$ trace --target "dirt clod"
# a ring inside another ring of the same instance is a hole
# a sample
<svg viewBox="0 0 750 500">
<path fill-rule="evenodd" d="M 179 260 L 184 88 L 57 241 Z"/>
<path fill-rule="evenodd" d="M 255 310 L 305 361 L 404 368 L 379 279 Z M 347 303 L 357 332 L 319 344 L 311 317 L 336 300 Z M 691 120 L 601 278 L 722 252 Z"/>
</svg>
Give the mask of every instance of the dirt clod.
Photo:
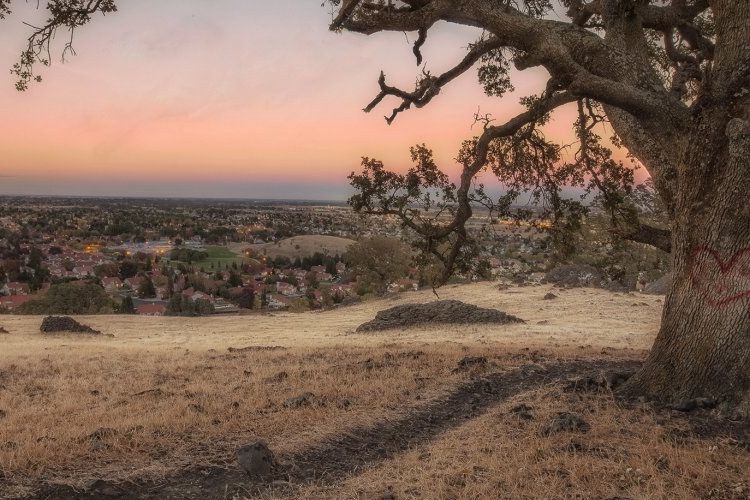
<svg viewBox="0 0 750 500">
<path fill-rule="evenodd" d="M 377 313 L 375 319 L 359 326 L 357 332 L 379 331 L 391 329 L 425 325 L 444 324 L 474 324 L 485 323 L 500 324 L 523 323 L 521 319 L 497 310 L 484 308 L 454 300 L 445 300 L 421 304 L 410 304 L 398 306 L 381 311 Z"/>
<path fill-rule="evenodd" d="M 543 300 L 553 300 L 558 298 L 558 296 L 551 292 L 548 292 L 548 293 L 544 295 Z"/>
<path fill-rule="evenodd" d="M 102 333 L 88 326 L 83 325 L 72 318 L 67 316 L 49 316 L 45 317 L 40 327 L 40 331 L 44 333 L 75 333 L 100 334 Z"/>
<path fill-rule="evenodd" d="M 254 479 L 262 479 L 269 477 L 276 465 L 275 456 L 266 443 L 262 441 L 258 441 L 240 447 L 237 451 L 237 459 L 240 466 L 244 472 Z"/>
<path fill-rule="evenodd" d="M 254 352 L 286 350 L 287 348 L 280 346 L 249 346 L 245 347 L 238 348 L 230 347 L 226 350 L 231 353 Z"/>
</svg>

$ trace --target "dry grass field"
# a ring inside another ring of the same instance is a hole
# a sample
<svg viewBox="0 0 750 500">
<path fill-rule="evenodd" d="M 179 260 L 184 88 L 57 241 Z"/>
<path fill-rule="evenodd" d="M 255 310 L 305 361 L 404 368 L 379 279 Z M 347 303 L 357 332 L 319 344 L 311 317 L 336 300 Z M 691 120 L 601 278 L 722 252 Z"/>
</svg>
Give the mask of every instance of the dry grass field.
<svg viewBox="0 0 750 500">
<path fill-rule="evenodd" d="M 662 297 L 584 289 L 556 290 L 557 300 L 541 300 L 549 288 L 541 286 L 499 290 L 489 283 L 444 288 L 440 296 L 496 308 L 525 319 L 525 324 L 504 325 L 438 326 L 362 334 L 353 331 L 379 310 L 399 304 L 434 300 L 430 291 L 417 292 L 332 311 L 186 319 L 112 316 L 76 318 L 110 336 L 42 336 L 39 317 L 0 316 L 0 323 L 10 334 L 0 334 L 0 498 L 84 498 L 105 496 L 135 498 L 431 498 L 748 498 L 750 494 L 750 446 L 745 429 L 707 414 L 687 415 L 641 403 L 618 403 L 607 389 L 586 392 L 566 390 L 566 380 L 605 369 L 636 366 L 653 340 L 659 321 Z M 259 439 L 265 440 L 280 461 L 274 482 L 252 483 L 238 470 L 234 455 L 237 446 Z M 558 412 L 577 412 L 590 426 L 589 432 L 563 432 L 546 436 L 539 431 Z M 460 368 L 458 362 L 467 356 L 485 356 L 488 363 Z M 306 393 L 312 394 L 302 402 L 292 399 Z"/>
<path fill-rule="evenodd" d="M 233 244 L 229 246 L 235 251 L 241 252 L 248 248 L 252 249 L 259 256 L 264 255 L 270 258 L 282 256 L 292 259 L 305 257 L 309 257 L 317 252 L 332 256 L 343 255 L 347 249 L 354 241 L 349 239 L 332 236 L 316 235 L 302 235 L 284 239 L 274 243 L 254 244 Z"/>
</svg>

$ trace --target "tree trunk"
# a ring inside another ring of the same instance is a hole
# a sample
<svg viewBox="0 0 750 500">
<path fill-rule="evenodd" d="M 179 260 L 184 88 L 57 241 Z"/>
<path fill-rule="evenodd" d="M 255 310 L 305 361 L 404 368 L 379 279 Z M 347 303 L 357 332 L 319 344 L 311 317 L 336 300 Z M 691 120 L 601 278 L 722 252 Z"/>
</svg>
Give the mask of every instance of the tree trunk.
<svg viewBox="0 0 750 500">
<path fill-rule="evenodd" d="M 733 119 L 726 128 L 729 136 L 735 136 L 722 149 L 731 154 L 710 160 L 705 153 L 713 148 L 695 148 L 697 153 L 690 163 L 696 172 L 710 161 L 712 175 L 703 183 L 704 196 L 691 203 L 683 198 L 678 206 L 678 217 L 673 236 L 673 283 L 666 299 L 661 328 L 645 366 L 631 381 L 625 389 L 632 393 L 644 393 L 663 400 L 677 400 L 699 397 L 717 398 L 733 404 L 742 403 L 746 412 L 750 408 L 750 121 Z"/>
<path fill-rule="evenodd" d="M 663 401 L 676 401 L 699 397 L 713 398 L 750 416 L 750 1 L 734 2 L 716 2 L 718 38 L 725 50 L 717 51 L 713 76 L 714 86 L 696 102 L 695 121 L 678 171 L 678 193 L 672 239 L 673 283 L 666 299 L 661 328 L 645 365 L 622 389 L 626 395 L 644 394 Z"/>
</svg>

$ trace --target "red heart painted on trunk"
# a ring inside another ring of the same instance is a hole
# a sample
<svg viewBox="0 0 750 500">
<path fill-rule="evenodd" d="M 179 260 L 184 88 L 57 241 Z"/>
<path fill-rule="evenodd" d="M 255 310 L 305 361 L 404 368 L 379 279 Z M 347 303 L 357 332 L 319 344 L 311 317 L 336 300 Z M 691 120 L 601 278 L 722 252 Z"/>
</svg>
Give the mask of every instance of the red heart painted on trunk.
<svg viewBox="0 0 750 500">
<path fill-rule="evenodd" d="M 750 247 L 739 250 L 728 260 L 723 260 L 719 252 L 709 247 L 697 247 L 692 254 L 692 269 L 691 276 L 693 285 L 700 289 L 709 303 L 717 307 L 726 305 L 750 296 Z"/>
</svg>

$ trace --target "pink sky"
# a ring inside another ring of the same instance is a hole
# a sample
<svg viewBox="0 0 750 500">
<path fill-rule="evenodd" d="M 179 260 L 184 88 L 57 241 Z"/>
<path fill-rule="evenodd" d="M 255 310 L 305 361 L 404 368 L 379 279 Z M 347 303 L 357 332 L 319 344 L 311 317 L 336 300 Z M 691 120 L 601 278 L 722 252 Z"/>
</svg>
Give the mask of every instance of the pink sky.
<svg viewBox="0 0 750 500">
<path fill-rule="evenodd" d="M 518 96 L 537 92 L 544 83 L 544 71 L 527 71 L 514 78 L 518 91 L 502 100 L 484 97 L 473 72 L 455 82 L 426 108 L 405 113 L 389 128 L 382 117 L 395 105 L 392 101 L 368 115 L 360 111 L 376 93 L 378 72 L 385 70 L 391 82 L 408 88 L 419 72 L 404 34 L 382 34 L 371 37 L 329 33 L 329 14 L 319 0 L 277 0 L 273 3 L 242 0 L 127 0 L 119 3 L 120 11 L 78 31 L 75 43 L 78 55 L 43 71 L 44 81 L 24 93 L 15 92 L 11 75 L 0 79 L 0 106 L 4 118 L 0 125 L 0 194 L 41 194 L 293 198 L 340 199 L 347 195 L 346 175 L 358 167 L 361 156 L 377 157 L 393 168 L 408 167 L 408 146 L 424 142 L 434 149 L 444 169 L 455 173 L 454 157 L 462 140 L 472 135 L 471 126 L 477 107 L 501 120 L 519 111 Z M 476 32 L 443 24 L 433 29 L 425 51 L 427 68 L 439 73 L 461 58 Z M 0 33 L 0 67 L 9 68 L 16 59 L 29 29 L 21 21 L 39 21 L 43 14 L 18 1 L 15 14 L 4 21 Z M 551 125 L 551 134 L 569 136 L 570 108 Z"/>
</svg>

